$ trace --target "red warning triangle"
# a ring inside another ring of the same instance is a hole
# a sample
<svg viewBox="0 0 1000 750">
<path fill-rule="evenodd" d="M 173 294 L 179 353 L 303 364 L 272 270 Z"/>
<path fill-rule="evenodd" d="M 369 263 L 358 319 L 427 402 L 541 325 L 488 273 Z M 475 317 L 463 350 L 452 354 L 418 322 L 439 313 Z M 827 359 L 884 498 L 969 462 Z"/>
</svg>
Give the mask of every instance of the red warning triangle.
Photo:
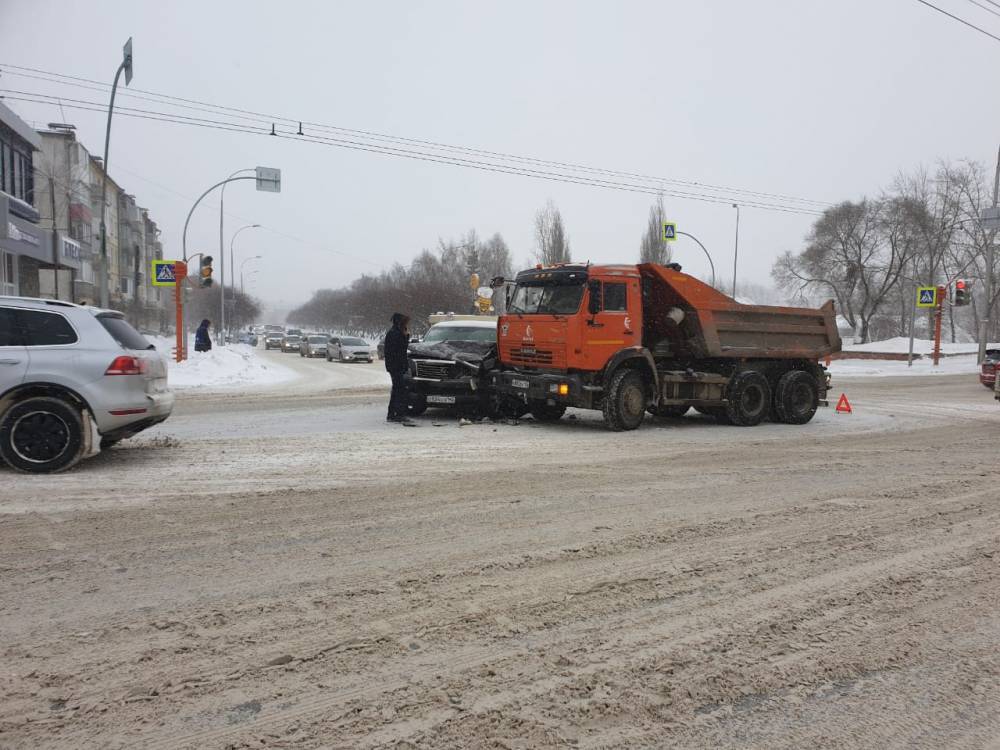
<svg viewBox="0 0 1000 750">
<path fill-rule="evenodd" d="M 836 407 L 836 411 L 842 413 L 853 413 L 852 408 L 847 398 L 846 394 L 842 393 L 840 397 L 839 401 Z"/>
</svg>

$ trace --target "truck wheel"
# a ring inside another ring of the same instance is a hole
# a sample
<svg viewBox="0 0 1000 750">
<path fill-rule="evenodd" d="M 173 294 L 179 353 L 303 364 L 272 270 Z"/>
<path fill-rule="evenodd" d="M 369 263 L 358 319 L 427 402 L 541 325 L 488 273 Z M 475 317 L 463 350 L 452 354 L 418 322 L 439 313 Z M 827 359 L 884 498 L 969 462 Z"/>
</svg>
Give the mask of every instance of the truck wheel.
<svg viewBox="0 0 1000 750">
<path fill-rule="evenodd" d="M 672 419 L 682 418 L 688 411 L 690 407 L 682 405 L 670 405 L 668 406 L 662 406 L 652 407 L 647 410 L 651 415 L 661 418 Z"/>
<path fill-rule="evenodd" d="M 724 414 L 730 423 L 740 426 L 754 426 L 760 423 L 769 413 L 771 402 L 771 391 L 768 381 L 761 373 L 754 371 L 744 371 L 734 375 L 730 382 L 728 390 L 728 403 Z"/>
<path fill-rule="evenodd" d="M 535 419 L 540 422 L 554 422 L 559 420 L 564 414 L 566 410 L 566 406 L 557 404 L 555 405 L 550 405 L 544 402 L 533 402 L 530 406 L 530 412 Z"/>
<path fill-rule="evenodd" d="M 817 411 L 819 398 L 818 389 L 815 378 L 808 372 L 800 370 L 794 370 L 786 373 L 779 379 L 774 396 L 774 408 L 778 418 L 782 422 L 788 424 L 804 424 L 810 421 Z"/>
<path fill-rule="evenodd" d="M 12 467 L 21 471 L 35 473 L 55 472 L 68 469 L 82 458 L 84 437 L 82 420 L 79 411 L 67 402 L 57 398 L 35 397 L 16 403 L 0 418 L 0 456 Z"/>
<path fill-rule="evenodd" d="M 606 426 L 613 431 L 634 430 L 640 426 L 645 415 L 647 398 L 646 387 L 641 374 L 632 369 L 626 368 L 614 372 L 604 398 L 602 410 Z"/>
<path fill-rule="evenodd" d="M 426 397 L 424 396 L 414 394 L 410 396 L 407 407 L 407 413 L 411 416 L 419 416 L 423 414 L 428 407 Z"/>
</svg>

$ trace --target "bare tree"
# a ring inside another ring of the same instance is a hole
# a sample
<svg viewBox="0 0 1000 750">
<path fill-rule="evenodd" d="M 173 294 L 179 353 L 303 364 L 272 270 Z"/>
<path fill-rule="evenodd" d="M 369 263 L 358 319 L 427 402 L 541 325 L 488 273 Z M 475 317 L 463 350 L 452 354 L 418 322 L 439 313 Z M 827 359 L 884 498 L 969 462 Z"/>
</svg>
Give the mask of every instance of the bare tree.
<svg viewBox="0 0 1000 750">
<path fill-rule="evenodd" d="M 865 201 L 858 203 L 845 202 L 826 210 L 813 227 L 805 250 L 798 254 L 787 252 L 776 261 L 772 273 L 777 283 L 787 291 L 801 296 L 810 292 L 832 294 L 836 300 L 838 310 L 854 328 L 862 343 L 869 341 L 872 321 L 890 298 L 915 250 L 916 241 L 906 222 L 910 207 L 903 201 Z"/>
<path fill-rule="evenodd" d="M 665 264 L 671 261 L 671 252 L 667 243 L 663 238 L 663 224 L 665 220 L 665 214 L 662 195 L 650 208 L 646 230 L 640 242 L 640 263 L 652 263 Z"/>
<path fill-rule="evenodd" d="M 535 219 L 536 259 L 544 265 L 551 265 L 571 262 L 571 254 L 569 240 L 564 227 L 561 215 L 553 201 L 549 200 L 544 208 L 537 213 Z"/>
</svg>

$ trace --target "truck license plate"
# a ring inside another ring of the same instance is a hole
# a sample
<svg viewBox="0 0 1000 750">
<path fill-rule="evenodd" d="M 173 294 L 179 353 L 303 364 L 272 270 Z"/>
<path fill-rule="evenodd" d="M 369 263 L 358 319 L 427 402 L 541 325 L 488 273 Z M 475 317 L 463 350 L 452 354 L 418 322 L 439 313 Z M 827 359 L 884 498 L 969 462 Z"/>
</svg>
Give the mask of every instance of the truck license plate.
<svg viewBox="0 0 1000 750">
<path fill-rule="evenodd" d="M 511 385 L 516 388 L 527 389 L 529 386 L 529 381 L 521 379 L 511 379 Z"/>
<path fill-rule="evenodd" d="M 437 395 L 428 395 L 426 399 L 428 403 L 445 404 L 454 404 L 456 400 L 455 396 Z"/>
</svg>

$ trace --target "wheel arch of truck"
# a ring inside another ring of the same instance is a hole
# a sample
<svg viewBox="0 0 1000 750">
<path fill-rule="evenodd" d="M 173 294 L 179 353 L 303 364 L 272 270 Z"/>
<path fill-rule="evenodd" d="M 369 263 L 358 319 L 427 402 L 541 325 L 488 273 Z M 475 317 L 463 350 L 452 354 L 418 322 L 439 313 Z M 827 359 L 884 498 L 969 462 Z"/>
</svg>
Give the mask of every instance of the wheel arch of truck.
<svg viewBox="0 0 1000 750">
<path fill-rule="evenodd" d="M 648 377 L 654 394 L 659 388 L 659 380 L 654 358 L 647 348 L 641 347 L 630 347 L 618 351 L 608 362 L 604 369 L 602 380 L 602 386 L 606 389 L 616 371 L 622 367 L 626 367 L 638 369 Z"/>
</svg>

